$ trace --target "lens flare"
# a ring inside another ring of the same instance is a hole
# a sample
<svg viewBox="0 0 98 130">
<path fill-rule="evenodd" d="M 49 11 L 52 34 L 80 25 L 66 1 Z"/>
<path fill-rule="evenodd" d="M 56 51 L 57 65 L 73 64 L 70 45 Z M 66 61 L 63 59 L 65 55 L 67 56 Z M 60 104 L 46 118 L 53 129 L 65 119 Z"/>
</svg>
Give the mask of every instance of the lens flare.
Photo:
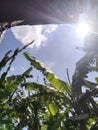
<svg viewBox="0 0 98 130">
<path fill-rule="evenodd" d="M 86 37 L 90 32 L 91 30 L 90 25 L 85 22 L 79 22 L 77 26 L 76 32 L 79 37 L 82 38 Z"/>
</svg>

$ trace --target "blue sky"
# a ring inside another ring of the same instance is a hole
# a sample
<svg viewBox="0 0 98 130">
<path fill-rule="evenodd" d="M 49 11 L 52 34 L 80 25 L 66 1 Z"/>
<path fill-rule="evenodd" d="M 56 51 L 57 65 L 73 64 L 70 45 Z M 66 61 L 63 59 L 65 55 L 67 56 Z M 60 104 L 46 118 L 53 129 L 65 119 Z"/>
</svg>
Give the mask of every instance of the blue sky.
<svg viewBox="0 0 98 130">
<path fill-rule="evenodd" d="M 35 40 L 34 44 L 25 50 L 27 51 L 32 55 L 34 56 L 44 63 L 60 78 L 67 81 L 66 72 L 66 68 L 68 68 L 70 77 L 72 77 L 73 73 L 75 69 L 75 63 L 82 57 L 84 53 L 76 49 L 76 46 L 83 46 L 83 41 L 77 36 L 76 31 L 76 25 L 70 25 L 64 24 L 62 25 L 45 25 L 31 26 L 27 26 L 15 27 L 7 31 L 3 40 L 1 44 L 0 45 L 0 60 L 2 56 L 3 57 L 7 50 L 8 51 L 10 49 L 15 50 L 18 46 L 20 49 L 23 45 L 28 43 L 32 41 L 33 40 Z M 14 62 L 11 69 L 9 74 L 18 74 L 22 72 L 27 68 L 29 67 L 29 64 L 22 55 L 23 54 L 19 54 L 19 55 Z"/>
</svg>

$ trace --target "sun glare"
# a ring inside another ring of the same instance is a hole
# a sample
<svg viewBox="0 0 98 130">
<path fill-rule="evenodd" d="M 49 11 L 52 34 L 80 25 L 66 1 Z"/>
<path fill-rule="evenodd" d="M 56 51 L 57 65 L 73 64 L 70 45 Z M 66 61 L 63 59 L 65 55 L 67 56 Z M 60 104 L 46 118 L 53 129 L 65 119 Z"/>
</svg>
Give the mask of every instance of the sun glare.
<svg viewBox="0 0 98 130">
<path fill-rule="evenodd" d="M 90 33 L 91 29 L 89 25 L 90 24 L 88 24 L 85 22 L 79 22 L 76 28 L 77 28 L 76 31 L 77 35 L 81 38 L 84 38 L 86 36 Z"/>
</svg>

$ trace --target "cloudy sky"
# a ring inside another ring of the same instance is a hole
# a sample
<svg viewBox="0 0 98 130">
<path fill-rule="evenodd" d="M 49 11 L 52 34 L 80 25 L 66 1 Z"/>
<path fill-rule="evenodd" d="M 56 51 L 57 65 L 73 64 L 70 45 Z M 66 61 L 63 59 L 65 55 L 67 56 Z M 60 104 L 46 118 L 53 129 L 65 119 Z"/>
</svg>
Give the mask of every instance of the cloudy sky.
<svg viewBox="0 0 98 130">
<path fill-rule="evenodd" d="M 20 48 L 33 40 L 35 40 L 34 44 L 33 44 L 26 49 L 29 53 L 37 58 L 41 61 L 45 63 L 58 77 L 64 80 L 67 80 L 66 72 L 66 68 L 68 68 L 70 77 L 72 77 L 73 73 L 75 69 L 75 63 L 83 56 L 83 52 L 80 51 L 75 48 L 78 46 L 83 46 L 83 41 L 76 33 L 76 25 L 72 25 L 65 24 L 61 25 L 42 25 L 32 26 L 26 25 L 28 26 L 13 27 L 13 28 L 8 30 L 5 34 L 5 36 L 1 44 L 0 45 L 0 59 L 4 56 L 5 52 L 9 50 L 10 49 L 14 50 L 18 47 Z M 29 64 L 22 55 L 23 54 L 19 54 L 12 66 L 10 73 L 11 74 L 18 74 L 22 72 L 27 68 L 29 67 Z"/>
</svg>

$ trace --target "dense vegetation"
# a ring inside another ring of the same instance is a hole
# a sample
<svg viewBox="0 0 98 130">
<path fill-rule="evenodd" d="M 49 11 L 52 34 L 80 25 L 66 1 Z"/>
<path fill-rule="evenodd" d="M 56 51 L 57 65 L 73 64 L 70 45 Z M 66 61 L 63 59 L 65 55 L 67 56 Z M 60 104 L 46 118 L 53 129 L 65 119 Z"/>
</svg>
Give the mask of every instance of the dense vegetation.
<svg viewBox="0 0 98 130">
<path fill-rule="evenodd" d="M 29 68 L 23 73 L 19 75 L 12 75 L 8 78 L 8 73 L 10 70 L 11 66 L 15 59 L 18 54 L 19 53 L 25 49 L 31 43 L 26 46 L 25 46 L 21 49 L 16 49 L 12 54 L 10 50 L 5 54 L 4 58 L 0 61 L 0 129 L 3 130 L 21 130 L 24 128 L 30 130 L 97 130 L 98 128 L 98 105 L 96 100 L 95 100 L 98 95 L 98 90 L 96 86 L 97 86 L 98 78 L 96 78 L 96 83 L 92 83 L 85 80 L 85 86 L 88 88 L 85 93 L 82 92 L 78 97 L 74 96 L 73 96 L 72 92 L 73 90 L 71 85 L 64 81 L 56 77 L 54 73 L 47 69 L 47 67 L 42 63 L 34 57 L 29 54 L 28 52 L 24 52 L 23 54 L 26 59 L 30 62 L 30 68 Z M 43 81 L 41 83 L 37 81 L 34 82 L 33 79 L 34 75 L 33 74 L 33 68 L 34 68 L 41 73 L 42 73 L 43 77 Z M 6 72 L 2 71 L 3 68 L 6 68 Z"/>
</svg>

